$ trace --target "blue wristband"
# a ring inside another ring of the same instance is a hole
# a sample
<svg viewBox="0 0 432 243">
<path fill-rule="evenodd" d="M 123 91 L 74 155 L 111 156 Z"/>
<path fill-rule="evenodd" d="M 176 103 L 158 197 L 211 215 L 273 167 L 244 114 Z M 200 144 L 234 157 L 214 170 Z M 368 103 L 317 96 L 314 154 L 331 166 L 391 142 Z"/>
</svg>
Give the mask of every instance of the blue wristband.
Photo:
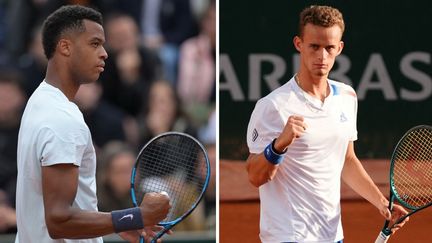
<svg viewBox="0 0 432 243">
<path fill-rule="evenodd" d="M 274 143 L 276 139 L 275 139 L 265 148 L 264 153 L 265 158 L 271 163 L 275 165 L 276 165 L 282 162 L 285 154 L 286 150 L 285 150 L 280 154 L 274 151 Z"/>
<path fill-rule="evenodd" d="M 144 228 L 144 226 L 142 218 L 141 211 L 139 207 L 136 207 L 132 208 L 128 208 L 128 209 L 112 211 L 111 213 L 113 226 L 116 233 L 125 231 L 136 230 Z"/>
</svg>

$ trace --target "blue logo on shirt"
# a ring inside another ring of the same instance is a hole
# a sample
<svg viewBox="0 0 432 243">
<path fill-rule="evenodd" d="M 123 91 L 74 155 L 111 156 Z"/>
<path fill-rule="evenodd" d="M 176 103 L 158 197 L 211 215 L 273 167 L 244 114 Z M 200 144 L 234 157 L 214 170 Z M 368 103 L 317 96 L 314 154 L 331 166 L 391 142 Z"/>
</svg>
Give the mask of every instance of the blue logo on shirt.
<svg viewBox="0 0 432 243">
<path fill-rule="evenodd" d="M 346 122 L 348 120 L 344 113 L 342 112 L 340 115 L 340 122 Z"/>
</svg>

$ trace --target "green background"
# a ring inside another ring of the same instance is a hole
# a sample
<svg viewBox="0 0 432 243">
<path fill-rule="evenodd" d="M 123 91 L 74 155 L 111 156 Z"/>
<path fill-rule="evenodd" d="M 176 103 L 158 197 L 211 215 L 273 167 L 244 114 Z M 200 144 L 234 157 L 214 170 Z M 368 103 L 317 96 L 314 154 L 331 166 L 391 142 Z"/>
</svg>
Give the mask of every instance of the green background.
<svg viewBox="0 0 432 243">
<path fill-rule="evenodd" d="M 250 56 L 257 54 L 269 54 L 281 57 L 286 65 L 285 74 L 277 81 L 281 84 L 287 82 L 295 72 L 292 59 L 296 52 L 291 42 L 298 30 L 298 14 L 308 5 L 329 5 L 337 8 L 343 13 L 346 27 L 343 39 L 345 46 L 342 54 L 349 59 L 351 65 L 346 74 L 352 82 L 352 87 L 358 91 L 359 85 L 368 68 L 373 70 L 370 80 L 380 81 L 380 75 L 371 61 L 372 56 L 381 56 L 396 95 L 396 99 L 386 99 L 383 92 L 379 90 L 368 90 L 365 96 L 359 102 L 357 125 L 359 137 L 355 144 L 358 157 L 364 158 L 389 158 L 394 146 L 406 130 L 418 124 L 432 124 L 432 94 L 418 101 L 409 100 L 401 98 L 401 88 L 416 92 L 426 88 L 402 73 L 401 62 L 409 53 L 420 52 L 427 57 L 423 61 L 413 61 L 411 66 L 423 75 L 426 85 L 432 86 L 432 27 L 432 1 L 378 1 L 374 0 L 354 1 L 299 1 L 277 0 L 272 1 L 246 0 L 220 0 L 219 11 L 219 30 L 220 58 L 220 66 L 227 66 L 224 62 L 228 56 L 245 98 L 237 101 L 226 88 L 227 78 L 226 71 L 220 71 L 220 159 L 246 159 L 248 152 L 246 144 L 246 135 L 247 125 L 256 100 L 248 95 L 251 77 Z M 262 70 L 260 78 L 261 90 L 260 98 L 271 91 L 263 80 L 265 75 L 272 72 L 275 67 L 270 63 L 263 62 L 261 66 Z M 337 62 L 333 69 L 339 68 Z"/>
</svg>

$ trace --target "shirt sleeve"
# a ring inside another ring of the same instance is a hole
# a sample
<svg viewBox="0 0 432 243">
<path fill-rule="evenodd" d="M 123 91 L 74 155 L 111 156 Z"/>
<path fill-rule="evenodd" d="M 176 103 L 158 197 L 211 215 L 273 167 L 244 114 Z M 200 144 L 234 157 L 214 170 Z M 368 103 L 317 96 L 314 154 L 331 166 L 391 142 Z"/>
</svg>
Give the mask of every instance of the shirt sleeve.
<svg viewBox="0 0 432 243">
<path fill-rule="evenodd" d="M 46 127 L 41 129 L 41 131 L 38 135 L 37 142 L 37 155 L 40 162 L 42 166 L 48 166 L 58 164 L 73 164 L 77 166 L 81 165 L 82 158 L 86 147 L 86 141 L 87 139 L 84 133 L 79 129 L 66 129 L 56 130 Z"/>
<path fill-rule="evenodd" d="M 281 118 L 277 109 L 271 100 L 264 98 L 258 101 L 253 111 L 248 125 L 247 134 L 247 143 L 249 148 L 249 152 L 257 154 L 262 152 L 269 143 L 275 138 L 279 136 L 284 127 L 284 123 Z"/>
</svg>

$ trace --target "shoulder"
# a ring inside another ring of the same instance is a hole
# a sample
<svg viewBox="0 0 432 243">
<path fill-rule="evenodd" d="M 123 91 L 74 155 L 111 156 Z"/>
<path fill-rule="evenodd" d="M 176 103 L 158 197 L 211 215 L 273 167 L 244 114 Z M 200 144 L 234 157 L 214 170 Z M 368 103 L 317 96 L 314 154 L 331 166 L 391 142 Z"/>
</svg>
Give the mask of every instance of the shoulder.
<svg viewBox="0 0 432 243">
<path fill-rule="evenodd" d="M 270 105 L 276 109 L 280 109 L 278 107 L 285 106 L 290 99 L 295 93 L 293 85 L 293 79 L 292 79 L 290 80 L 267 95 L 259 100 L 257 103 L 262 103 L 266 105 Z"/>
<path fill-rule="evenodd" d="M 357 96 L 355 90 L 350 86 L 344 83 L 338 81 L 332 80 L 329 79 L 329 83 L 333 93 L 333 95 L 338 95 L 351 97 L 357 99 Z"/>
<path fill-rule="evenodd" d="M 49 89 L 39 89 L 38 89 L 29 100 L 25 112 L 25 118 L 24 122 L 30 124 L 33 129 L 38 129 L 47 128 L 57 133 L 63 133 L 66 131 L 86 131 L 86 126 L 82 114 L 74 103 L 70 102 Z"/>
<path fill-rule="evenodd" d="M 256 119 L 265 120 L 269 122 L 272 122 L 279 119 L 281 110 L 283 110 L 289 100 L 291 96 L 295 95 L 291 83 L 287 82 L 267 95 L 263 97 L 257 101 L 252 116 Z"/>
</svg>

